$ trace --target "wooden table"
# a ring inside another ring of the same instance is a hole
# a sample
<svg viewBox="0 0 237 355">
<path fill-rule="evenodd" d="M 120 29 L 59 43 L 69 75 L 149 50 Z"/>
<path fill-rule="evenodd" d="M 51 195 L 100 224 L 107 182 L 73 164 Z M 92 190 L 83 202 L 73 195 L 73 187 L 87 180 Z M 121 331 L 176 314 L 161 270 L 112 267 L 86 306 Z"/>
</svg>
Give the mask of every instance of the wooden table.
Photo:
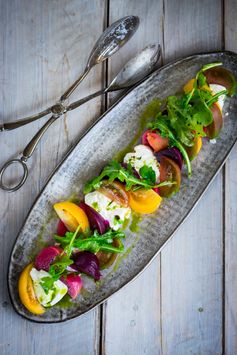
<svg viewBox="0 0 237 355">
<path fill-rule="evenodd" d="M 226 164 L 189 218 L 146 271 L 132 283 L 104 304 L 78 319 L 65 323 L 52 325 L 31 323 L 19 317 L 13 310 L 9 300 L 6 281 L 8 260 L 14 240 L 34 200 L 44 185 L 49 175 L 62 158 L 68 149 L 92 122 L 104 111 L 106 104 L 103 98 L 98 98 L 60 119 L 46 134 L 30 162 L 30 177 L 22 189 L 15 193 L 9 194 L 0 191 L 1 271 L 1 331 L 0 354 L 20 354 L 86 354 L 136 355 L 141 354 L 237 354 L 237 348 L 237 190 L 237 146 L 233 151 Z M 162 45 L 162 63 L 197 52 L 225 49 L 237 51 L 237 2 L 233 0 L 139 0 L 50 0 L 1 0 L 0 63 L 1 70 L 0 79 L 0 124 L 37 111 L 52 104 L 82 71 L 92 46 L 104 28 L 119 18 L 129 14 L 139 15 L 141 22 L 139 29 L 131 41 L 105 65 L 94 68 L 73 97 L 82 97 L 99 89 L 114 76 L 126 61 L 147 44 L 157 42 Z M 22 151 L 27 142 L 42 124 L 43 120 L 12 132 L 0 133 L 0 164 Z"/>
</svg>

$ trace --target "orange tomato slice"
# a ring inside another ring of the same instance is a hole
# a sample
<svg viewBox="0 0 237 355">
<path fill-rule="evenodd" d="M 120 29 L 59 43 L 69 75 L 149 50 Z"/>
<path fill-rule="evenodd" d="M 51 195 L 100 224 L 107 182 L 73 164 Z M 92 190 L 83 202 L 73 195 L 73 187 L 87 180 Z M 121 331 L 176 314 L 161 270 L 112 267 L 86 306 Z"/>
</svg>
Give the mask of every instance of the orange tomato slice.
<svg viewBox="0 0 237 355">
<path fill-rule="evenodd" d="M 89 222 L 87 216 L 83 210 L 77 205 L 74 203 L 67 201 L 66 201 L 54 204 L 54 208 L 57 214 L 62 221 L 65 225 L 68 230 L 74 233 L 80 224 L 82 231 L 84 231 L 89 228 Z"/>
<path fill-rule="evenodd" d="M 129 204 L 132 210 L 135 212 L 143 214 L 147 214 L 152 213 L 157 210 L 162 200 L 162 199 L 155 191 L 151 189 L 148 190 L 142 189 L 134 191 L 129 191 L 128 194 L 129 200 Z"/>
<path fill-rule="evenodd" d="M 33 266 L 33 262 L 24 268 L 21 274 L 18 282 L 18 286 L 19 296 L 22 303 L 31 313 L 39 315 L 45 313 L 45 309 L 38 301 L 34 291 L 33 284 L 32 280 L 30 276 L 30 272 Z"/>
</svg>

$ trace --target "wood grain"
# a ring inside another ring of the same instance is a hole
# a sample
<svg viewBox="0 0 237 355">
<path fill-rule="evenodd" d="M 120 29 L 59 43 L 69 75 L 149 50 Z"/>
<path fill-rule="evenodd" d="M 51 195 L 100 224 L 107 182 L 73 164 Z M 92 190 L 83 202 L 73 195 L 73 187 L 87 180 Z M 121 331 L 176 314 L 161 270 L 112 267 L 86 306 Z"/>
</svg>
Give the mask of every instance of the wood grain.
<svg viewBox="0 0 237 355">
<path fill-rule="evenodd" d="M 237 169 L 237 147 L 236 145 L 226 164 L 225 177 L 225 207 L 226 205 L 225 214 L 225 272 L 224 276 L 225 296 L 225 355 L 231 355 L 236 353 L 237 345 L 237 306 L 236 302 L 237 286 L 237 219 L 237 193 L 236 189 L 237 181 L 236 173 Z M 225 33 L 224 31 L 225 47 L 227 50 L 231 50 L 237 52 L 237 25 L 236 21 L 237 9 L 237 2 L 232 0 L 227 0 L 225 3 Z"/>
<path fill-rule="evenodd" d="M 222 178 L 219 174 L 192 214 L 161 253 L 161 305 L 162 349 L 164 354 L 186 354 L 190 353 L 199 354 L 221 354 L 222 344 Z M 221 1 L 183 1 L 176 2 L 165 1 L 164 15 L 164 24 L 165 62 L 191 53 L 221 49 L 222 44 L 221 25 Z"/>
<path fill-rule="evenodd" d="M 233 151 L 226 165 L 224 179 L 220 173 L 190 217 L 164 249 L 161 254 L 138 279 L 110 299 L 104 306 L 68 323 L 55 325 L 40 325 L 27 322 L 16 315 L 10 305 L 6 287 L 7 266 L 12 244 L 29 209 L 50 173 L 76 139 L 104 108 L 102 99 L 98 98 L 56 122 L 45 136 L 30 162 L 30 176 L 25 186 L 13 195 L 0 192 L 1 207 L 0 212 L 0 266 L 2 271 L 0 279 L 1 305 L 0 319 L 2 326 L 0 346 L 0 354 L 43 354 L 50 350 L 51 355 L 65 353 L 69 355 L 80 354 L 172 354 L 235 354 L 237 347 L 237 318 L 236 295 L 237 290 L 236 235 L 237 222 L 236 191 L 237 146 Z M 0 124 L 29 114 L 51 105 L 82 71 L 91 48 L 106 24 L 128 14 L 138 15 L 141 20 L 140 28 L 130 42 L 108 62 L 107 75 L 100 65 L 94 69 L 72 98 L 79 98 L 101 88 L 106 76 L 109 81 L 128 59 L 149 43 L 160 42 L 163 46 L 163 63 L 193 53 L 224 48 L 237 51 L 237 27 L 236 23 L 237 5 L 235 0 L 182 0 L 178 1 L 158 0 L 137 1 L 113 0 L 36 0 L 32 2 L 25 0 L 0 0 L 0 44 L 2 51 L 0 58 Z M 0 165 L 20 152 L 45 119 L 15 131 L 0 133 Z M 15 171 L 11 171 L 10 178 L 14 177 Z"/>
<path fill-rule="evenodd" d="M 159 271 L 160 261 L 159 256 L 148 269 L 137 279 L 130 285 L 106 302 L 104 310 L 103 323 L 102 353 L 115 355 L 120 354 L 161 354 L 160 310 L 160 276 Z M 140 21 L 140 27 L 132 39 L 121 51 L 117 56 L 110 60 L 108 74 L 109 80 L 115 75 L 128 60 L 147 45 L 154 43 L 162 43 L 162 2 L 151 0 L 144 2 L 118 0 L 110 2 L 110 23 L 121 17 L 131 14 L 139 15 Z"/>
<path fill-rule="evenodd" d="M 84 68 L 88 55 L 98 36 L 103 30 L 105 1 L 101 0 L 85 1 L 72 0 L 68 1 L 63 0 L 57 1 L 38 0 L 31 2 L 26 0 L 18 1 L 12 0 L 6 2 L 1 0 L 1 32 L 0 37 L 3 50 L 1 57 L 1 77 L 0 84 L 1 120 L 6 122 L 37 111 L 54 103 L 66 88 L 74 81 Z M 48 176 L 76 138 L 94 118 L 100 114 L 102 101 L 98 98 L 92 103 L 80 108 L 54 124 L 45 136 L 29 163 L 30 171 L 29 179 L 21 190 L 11 195 L 0 191 L 1 209 L 0 213 L 1 245 L 1 308 L 0 316 L 3 326 L 0 347 L 0 354 L 43 354 L 50 350 L 51 354 L 65 353 L 74 354 L 80 349 L 80 354 L 90 354 L 97 353 L 99 337 L 99 325 L 100 311 L 97 309 L 84 316 L 69 323 L 54 325 L 41 325 L 30 323 L 20 318 L 13 310 L 9 302 L 6 284 L 7 265 L 12 244 L 29 209 Z M 43 120 L 12 132 L 1 133 L 0 144 L 0 164 L 21 151 L 32 136 L 42 124 Z M 101 87 L 102 68 L 98 66 L 91 73 L 74 96 L 83 96 Z"/>
</svg>

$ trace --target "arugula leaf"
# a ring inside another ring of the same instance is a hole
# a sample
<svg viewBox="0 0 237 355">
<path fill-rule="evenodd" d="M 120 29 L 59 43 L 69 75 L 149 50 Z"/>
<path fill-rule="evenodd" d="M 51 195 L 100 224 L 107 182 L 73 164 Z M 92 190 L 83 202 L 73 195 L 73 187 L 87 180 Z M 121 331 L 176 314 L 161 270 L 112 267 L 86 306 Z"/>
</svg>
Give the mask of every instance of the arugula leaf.
<svg viewBox="0 0 237 355">
<path fill-rule="evenodd" d="M 204 74 L 202 73 L 204 72 L 200 72 L 198 76 L 198 86 L 201 87 L 202 87 L 207 84 L 206 78 Z"/>
<path fill-rule="evenodd" d="M 228 94 L 228 90 L 223 90 L 219 92 L 214 95 L 206 102 L 209 108 L 210 107 L 211 107 L 213 103 L 214 103 L 219 100 L 218 99 L 218 98 L 223 95 L 227 95 Z"/>
<path fill-rule="evenodd" d="M 156 118 L 156 121 L 149 126 L 153 129 L 159 129 L 161 134 L 169 138 L 170 144 L 172 143 L 180 149 L 188 167 L 189 176 L 191 173 L 191 165 L 187 155 L 185 153 L 185 147 L 193 146 L 195 137 L 202 137 L 207 136 L 203 128 L 213 123 L 213 115 L 210 108 L 218 99 L 222 95 L 228 94 L 228 90 L 224 90 L 214 95 L 212 93 L 208 88 L 206 79 L 204 72 L 208 69 L 222 65 L 222 63 L 218 62 L 216 63 L 210 63 L 203 66 L 197 73 L 194 80 L 193 87 L 190 93 L 179 96 L 169 96 L 167 99 L 166 114 L 159 113 Z"/>
<path fill-rule="evenodd" d="M 50 277 L 43 277 L 40 282 L 40 284 L 44 290 L 47 295 L 51 289 L 54 287 L 54 282 L 57 280 L 55 279 L 54 278 L 49 276 Z"/>
<path fill-rule="evenodd" d="M 65 255 L 60 255 L 56 258 L 55 262 L 50 265 L 50 267 L 49 272 L 50 276 L 43 277 L 40 282 L 40 284 L 43 288 L 46 294 L 53 288 L 54 284 L 55 281 L 59 280 L 59 279 L 65 271 L 68 266 L 72 264 L 73 264 L 73 260 L 68 257 L 68 255 L 64 254 Z"/>
<path fill-rule="evenodd" d="M 157 119 L 153 124 L 153 129 L 158 129 L 160 133 L 163 137 L 167 137 L 171 146 L 176 146 L 180 151 L 186 163 L 188 171 L 188 175 L 191 176 L 192 172 L 192 170 L 191 163 L 186 150 L 183 146 L 175 137 L 168 125 L 167 119 L 164 118 L 159 116 L 158 114 Z"/>
<path fill-rule="evenodd" d="M 54 282 L 58 280 L 62 275 L 65 271 L 68 266 L 74 263 L 72 259 L 69 259 L 73 249 L 73 243 L 79 231 L 80 227 L 80 225 L 79 225 L 74 233 L 70 233 L 70 239 L 66 245 L 65 246 L 64 250 L 61 254 L 57 256 L 54 262 L 50 265 L 49 272 L 50 276 L 43 277 L 40 282 L 40 284 L 44 290 L 46 294 L 53 288 L 54 284 Z"/>
<path fill-rule="evenodd" d="M 98 189 L 101 185 L 102 181 L 106 176 L 110 182 L 111 182 L 117 179 L 121 182 L 125 183 L 126 190 L 128 190 L 140 188 L 151 189 L 155 187 L 164 186 L 171 182 L 165 182 L 158 184 L 152 183 L 143 178 L 139 179 L 134 176 L 129 169 L 125 169 L 121 164 L 113 160 L 103 169 L 100 175 L 90 181 L 86 184 L 83 192 L 86 194 L 92 191 Z"/>
<path fill-rule="evenodd" d="M 155 171 L 152 169 L 153 168 L 146 165 L 145 165 L 139 169 L 139 175 L 150 184 L 153 185 L 156 183 L 156 176 Z"/>
<path fill-rule="evenodd" d="M 64 248 L 64 252 L 69 256 L 71 255 L 73 248 L 73 243 L 75 239 L 76 238 L 80 228 L 81 228 L 79 224 L 76 230 L 73 234 L 71 238 L 70 243 Z"/>
<path fill-rule="evenodd" d="M 69 258 L 69 256 L 65 254 L 64 254 L 55 259 L 57 260 L 56 261 L 50 265 L 49 274 L 53 277 L 59 278 L 63 273 L 69 265 L 73 264 L 73 260 Z"/>
<path fill-rule="evenodd" d="M 95 230 L 91 236 L 86 238 L 87 239 L 82 239 L 80 235 L 72 241 L 73 237 L 73 233 L 69 232 L 66 233 L 66 236 L 62 237 L 55 235 L 54 238 L 57 242 L 64 246 L 64 247 L 70 244 L 72 248 L 80 249 L 81 251 L 86 250 L 95 253 L 99 251 L 107 251 L 119 253 L 125 249 L 123 245 L 117 248 L 112 245 L 114 238 L 120 239 L 125 238 L 124 232 L 120 230 L 116 231 L 110 229 L 101 235 Z"/>
<path fill-rule="evenodd" d="M 194 80 L 193 88 L 189 94 L 188 93 L 187 99 L 185 103 L 185 105 L 186 107 L 193 96 L 195 91 L 198 87 L 198 84 L 202 84 L 199 86 L 203 86 L 204 78 L 203 72 L 204 72 L 209 69 L 219 66 L 223 65 L 222 64 L 221 62 L 216 62 L 214 63 L 210 63 L 203 66 L 197 73 Z"/>
</svg>

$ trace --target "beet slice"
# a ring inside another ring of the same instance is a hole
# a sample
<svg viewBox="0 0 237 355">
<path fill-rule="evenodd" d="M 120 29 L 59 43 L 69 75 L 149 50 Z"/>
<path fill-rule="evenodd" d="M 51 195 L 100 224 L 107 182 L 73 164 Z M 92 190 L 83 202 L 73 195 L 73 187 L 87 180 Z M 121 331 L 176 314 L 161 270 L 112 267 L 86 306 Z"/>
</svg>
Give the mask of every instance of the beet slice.
<svg viewBox="0 0 237 355">
<path fill-rule="evenodd" d="M 61 236 L 61 237 L 65 236 L 66 232 L 68 232 L 68 230 L 65 225 L 62 221 L 63 220 L 59 220 L 57 227 L 57 235 Z"/>
<path fill-rule="evenodd" d="M 159 162 L 161 161 L 162 156 L 165 156 L 174 160 L 178 165 L 181 171 L 183 163 L 183 160 L 182 155 L 179 149 L 175 147 L 171 147 L 160 151 L 154 154 Z"/>
<path fill-rule="evenodd" d="M 41 252 L 37 255 L 34 263 L 37 270 L 42 270 L 49 271 L 50 265 L 61 252 L 62 254 L 62 249 L 56 246 L 50 246 L 41 250 Z"/>
<path fill-rule="evenodd" d="M 79 206 L 86 214 L 88 218 L 90 226 L 92 230 L 97 230 L 100 234 L 104 234 L 109 227 L 109 222 L 102 217 L 97 211 L 90 206 L 88 205 L 84 202 L 80 202 Z"/>
<path fill-rule="evenodd" d="M 80 276 L 75 274 L 68 274 L 67 276 L 63 276 L 59 279 L 68 287 L 68 293 L 72 299 L 75 299 L 78 295 L 83 285 L 83 284 L 82 280 Z"/>
<path fill-rule="evenodd" d="M 94 278 L 95 282 L 99 280 L 101 276 L 99 268 L 99 261 L 96 255 L 88 251 L 81 251 L 83 252 L 78 252 L 73 255 L 74 264 L 70 266 L 73 267 L 71 268 L 78 270 L 76 271 L 82 272 Z"/>
</svg>

